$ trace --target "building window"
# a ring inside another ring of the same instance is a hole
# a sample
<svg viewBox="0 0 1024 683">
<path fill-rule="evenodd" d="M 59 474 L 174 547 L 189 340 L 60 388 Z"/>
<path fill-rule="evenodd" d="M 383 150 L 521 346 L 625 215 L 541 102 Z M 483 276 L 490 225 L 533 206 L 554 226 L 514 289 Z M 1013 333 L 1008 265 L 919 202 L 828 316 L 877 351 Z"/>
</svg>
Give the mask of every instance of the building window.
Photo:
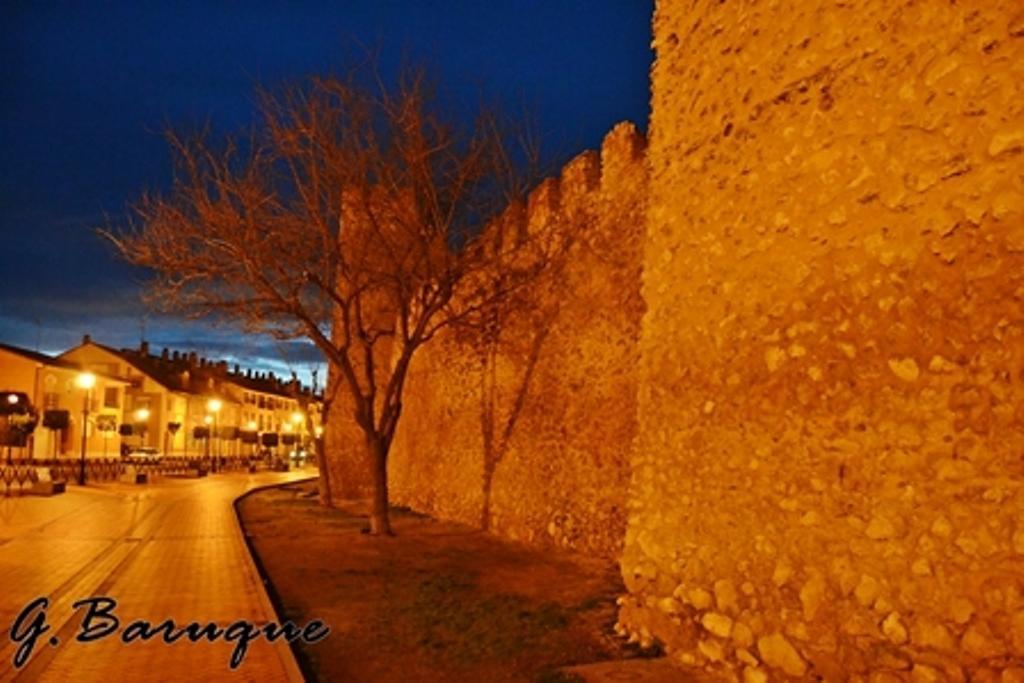
<svg viewBox="0 0 1024 683">
<path fill-rule="evenodd" d="M 105 388 L 103 406 L 106 408 L 118 408 L 120 404 L 119 401 L 119 388 L 115 386 L 116 387 L 109 387 Z"/>
</svg>

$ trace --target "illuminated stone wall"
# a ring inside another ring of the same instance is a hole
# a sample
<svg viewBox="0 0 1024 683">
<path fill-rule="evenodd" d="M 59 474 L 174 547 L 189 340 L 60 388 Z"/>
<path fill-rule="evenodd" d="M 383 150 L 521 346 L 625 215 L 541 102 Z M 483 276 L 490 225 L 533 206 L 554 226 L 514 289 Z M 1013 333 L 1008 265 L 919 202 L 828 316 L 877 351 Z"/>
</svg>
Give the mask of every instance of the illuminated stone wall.
<svg viewBox="0 0 1024 683">
<path fill-rule="evenodd" d="M 356 420 L 356 402 L 350 385 L 339 366 L 329 363 L 326 396 L 331 405 L 324 436 L 324 446 L 330 497 L 333 501 L 370 498 L 373 490 L 373 461 L 365 435 Z M 393 255 L 388 249 L 402 250 L 400 246 L 407 238 L 393 217 L 399 202 L 389 199 L 379 189 L 364 193 L 355 191 L 344 193 L 342 247 L 348 259 L 367 271 L 375 263 L 380 272 L 387 272 Z M 393 325 L 396 310 L 389 300 L 389 290 L 385 288 L 366 290 L 361 294 L 362 318 L 367 331 L 383 330 Z M 391 368 L 386 362 L 392 355 L 391 339 L 381 338 L 376 341 L 373 355 L 374 383 L 377 388 L 385 387 L 391 376 Z M 366 370 L 367 364 L 360 344 L 352 344 L 349 358 L 356 381 L 364 390 L 371 384 Z M 332 327 L 333 341 L 339 348 L 344 346 L 346 329 L 341 310 L 336 308 Z M 378 417 L 383 407 L 383 389 L 378 389 L 375 413 Z M 338 288 L 344 293 L 352 282 L 341 279 Z M 321 498 L 327 503 L 327 492 L 322 479 L 320 485 Z"/>
<path fill-rule="evenodd" d="M 369 498 L 372 493 L 372 463 L 363 433 L 356 422 L 354 404 L 350 391 L 339 370 L 333 366 L 329 366 L 327 392 L 335 396 L 324 434 L 324 447 L 331 501 Z M 326 494 L 321 480 L 321 497 Z"/>
<path fill-rule="evenodd" d="M 641 640 L 660 639 L 679 660 L 731 669 L 752 681 L 784 678 L 881 681 L 1024 680 L 1024 141 L 1024 6 L 1018 0 L 829 2 L 816 0 L 735 3 L 660 1 L 653 26 L 656 48 L 649 153 L 650 195 L 642 293 L 647 306 L 641 337 L 639 428 L 622 569 L 630 591 L 620 623 Z"/>
<path fill-rule="evenodd" d="M 510 209 L 499 226 L 508 240 L 523 228 L 536 235 L 550 230 L 572 239 L 565 269 L 532 287 L 516 309 L 497 323 L 497 342 L 490 345 L 471 335 L 448 334 L 430 343 L 413 362 L 402 418 L 390 462 L 390 482 L 393 501 L 430 514 L 488 528 L 506 536 L 536 543 L 571 547 L 606 556 L 617 556 L 624 538 L 630 449 L 635 433 L 636 359 L 641 312 L 640 263 L 645 185 L 644 140 L 630 124 L 621 124 L 607 136 L 600 153 L 584 152 L 568 165 L 559 179 L 544 181 L 531 196 L 525 210 Z"/>
</svg>

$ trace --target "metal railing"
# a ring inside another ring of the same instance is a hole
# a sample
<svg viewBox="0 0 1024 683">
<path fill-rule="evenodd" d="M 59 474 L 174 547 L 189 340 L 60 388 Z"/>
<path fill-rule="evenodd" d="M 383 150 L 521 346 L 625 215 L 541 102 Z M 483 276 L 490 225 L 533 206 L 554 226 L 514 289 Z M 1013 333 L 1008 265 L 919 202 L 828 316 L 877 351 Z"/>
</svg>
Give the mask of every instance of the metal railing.
<svg viewBox="0 0 1024 683">
<path fill-rule="evenodd" d="M 56 482 L 68 482 L 77 481 L 80 473 L 81 461 L 76 459 L 21 458 L 6 460 L 0 463 L 0 482 L 4 489 L 4 495 L 23 494 L 41 480 L 40 472 L 44 471 L 49 475 L 49 479 Z M 89 458 L 85 463 L 86 480 L 104 482 L 117 480 L 125 471 L 125 464 L 115 458 Z"/>
<path fill-rule="evenodd" d="M 247 469 L 256 462 L 248 456 L 165 456 L 159 460 L 153 461 L 142 461 L 131 463 L 140 472 L 145 472 L 153 476 L 171 476 L 194 475 L 200 473 L 210 473 L 222 471 L 238 471 Z"/>
<path fill-rule="evenodd" d="M 0 483 L 3 486 L 4 496 L 24 493 L 25 489 L 32 488 L 39 479 L 38 473 L 35 467 L 22 465 L 13 463 L 9 464 L 0 465 Z"/>
<path fill-rule="evenodd" d="M 199 476 L 215 472 L 244 471 L 255 468 L 272 468 L 276 458 L 260 456 L 235 455 L 231 456 L 166 456 L 156 460 L 126 460 L 118 458 L 86 458 L 85 463 L 86 482 L 109 482 L 118 480 L 127 473 L 145 473 L 149 482 L 157 477 L 184 476 Z M 45 470 L 52 481 L 73 483 L 78 481 L 82 461 L 76 458 L 19 458 L 0 461 L 0 484 L 4 496 L 23 494 L 41 480 L 40 471 Z"/>
</svg>

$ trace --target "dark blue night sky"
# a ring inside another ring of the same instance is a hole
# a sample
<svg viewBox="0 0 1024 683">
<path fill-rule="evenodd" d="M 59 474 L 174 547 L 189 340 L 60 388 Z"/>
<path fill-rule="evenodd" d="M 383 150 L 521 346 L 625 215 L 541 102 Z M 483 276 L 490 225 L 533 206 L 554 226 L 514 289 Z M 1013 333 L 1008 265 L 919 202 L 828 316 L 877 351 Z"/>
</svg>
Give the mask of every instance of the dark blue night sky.
<svg viewBox="0 0 1024 683">
<path fill-rule="evenodd" d="M 84 332 L 113 345 L 137 345 L 145 310 L 139 301 L 141 274 L 119 262 L 92 231 L 110 216 L 115 220 L 141 191 L 165 188 L 170 176 L 169 158 L 160 133 L 166 127 L 192 127 L 208 120 L 217 130 L 232 130 L 252 122 L 254 85 L 268 86 L 341 67 L 357 43 L 381 46 L 385 68 L 403 51 L 433 64 L 442 83 L 458 97 L 507 97 L 512 106 L 527 101 L 537 113 L 546 150 L 556 159 L 596 145 L 615 122 L 628 119 L 647 127 L 651 1 L 638 0 L 421 1 L 345 0 L 330 3 L 196 2 L 75 3 L 76 9 L 55 9 L 59 3 L 5 2 L 0 7 L 0 276 L 0 341 L 51 352 L 75 345 Z M 307 369 L 317 355 L 303 345 L 244 340 L 238 332 L 150 317 L 144 327 L 151 345 L 193 350 L 263 367 Z"/>
</svg>

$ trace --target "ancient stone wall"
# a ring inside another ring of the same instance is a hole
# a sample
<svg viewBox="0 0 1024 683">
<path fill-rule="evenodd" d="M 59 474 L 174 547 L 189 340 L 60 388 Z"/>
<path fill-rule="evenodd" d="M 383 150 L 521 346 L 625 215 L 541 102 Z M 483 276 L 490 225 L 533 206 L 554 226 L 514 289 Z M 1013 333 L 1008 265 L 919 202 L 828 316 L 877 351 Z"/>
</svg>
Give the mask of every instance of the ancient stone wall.
<svg viewBox="0 0 1024 683">
<path fill-rule="evenodd" d="M 1024 680 L 1024 122 L 1024 8 L 1018 0 L 920 0 L 693 2 L 661 0 L 657 5 L 649 159 L 650 195 L 644 263 L 638 435 L 622 569 L 629 591 L 620 624 L 642 640 L 660 639 L 678 660 L 726 667 L 751 681 L 822 677 L 836 681 Z"/>
<path fill-rule="evenodd" d="M 340 370 L 332 365 L 329 369 L 326 393 L 334 396 L 324 434 L 324 455 L 326 462 L 326 482 L 322 478 L 320 484 L 321 497 L 326 498 L 325 483 L 329 484 L 330 499 L 323 502 L 336 503 L 343 500 L 366 499 L 372 495 L 372 463 L 364 434 L 356 422 L 354 402 L 350 389 L 340 374 Z"/>
<path fill-rule="evenodd" d="M 559 179 L 546 180 L 532 193 L 525 211 L 513 206 L 499 224 L 506 240 L 522 231 L 568 237 L 571 244 L 561 269 L 550 269 L 547 278 L 535 283 L 511 312 L 503 313 L 487 334 L 450 332 L 433 341 L 413 360 L 401 421 L 390 461 L 390 483 L 393 501 L 447 519 L 483 526 L 512 538 L 571 547 L 606 556 L 617 556 L 624 534 L 630 446 L 635 433 L 636 355 L 642 309 L 639 291 L 645 181 L 644 140 L 631 125 L 621 124 L 607 137 L 601 151 L 583 153 L 567 166 Z"/>
<path fill-rule="evenodd" d="M 357 421 L 355 396 L 340 367 L 330 362 L 325 398 L 330 400 L 330 411 L 325 421 L 329 426 L 324 433 L 324 451 L 326 463 L 326 483 L 321 477 L 320 492 L 324 502 L 369 498 L 373 491 L 373 460 L 366 436 Z M 375 268 L 380 272 L 387 272 L 397 255 L 409 256 L 418 252 L 416 248 L 404 248 L 410 233 L 401 227 L 401 212 L 405 205 L 401 198 L 395 198 L 376 189 L 365 192 L 351 191 L 344 194 L 342 248 L 350 263 L 359 264 L 349 279 L 341 279 L 338 284 L 341 293 L 353 287 L 352 278 L 363 278 Z M 394 326 L 396 308 L 391 301 L 389 286 L 366 288 L 359 297 L 363 329 L 371 334 Z M 377 338 L 372 354 L 374 383 L 378 389 L 374 411 L 378 417 L 383 407 L 383 389 L 391 378 L 393 347 L 390 338 Z M 363 349 L 360 344 L 352 344 L 348 353 L 356 383 L 365 391 L 371 385 Z M 335 306 L 331 340 L 340 348 L 344 346 L 346 332 L 355 336 L 359 325 L 346 326 L 341 309 Z"/>
</svg>

